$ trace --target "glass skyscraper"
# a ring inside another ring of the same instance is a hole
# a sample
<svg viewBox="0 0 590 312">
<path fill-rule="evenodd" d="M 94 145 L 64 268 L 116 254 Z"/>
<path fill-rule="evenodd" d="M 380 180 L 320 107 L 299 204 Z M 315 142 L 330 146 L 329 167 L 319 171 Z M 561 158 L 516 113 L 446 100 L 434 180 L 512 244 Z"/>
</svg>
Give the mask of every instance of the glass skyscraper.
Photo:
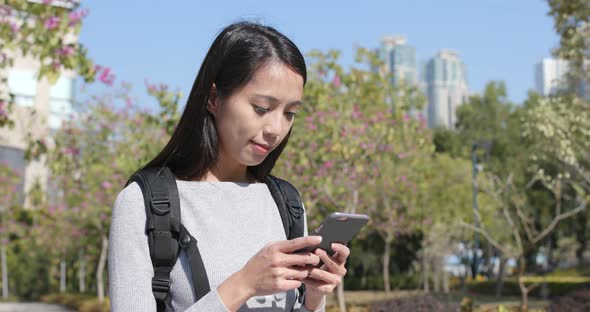
<svg viewBox="0 0 590 312">
<path fill-rule="evenodd" d="M 467 101 L 468 95 L 467 73 L 465 64 L 462 61 L 456 51 L 448 50 L 441 50 L 431 59 L 426 63 L 424 71 L 424 82 L 423 87 L 428 98 L 428 104 L 425 111 L 428 121 L 429 128 L 440 127 L 454 129 L 456 121 L 456 110 L 458 106 Z"/>
</svg>

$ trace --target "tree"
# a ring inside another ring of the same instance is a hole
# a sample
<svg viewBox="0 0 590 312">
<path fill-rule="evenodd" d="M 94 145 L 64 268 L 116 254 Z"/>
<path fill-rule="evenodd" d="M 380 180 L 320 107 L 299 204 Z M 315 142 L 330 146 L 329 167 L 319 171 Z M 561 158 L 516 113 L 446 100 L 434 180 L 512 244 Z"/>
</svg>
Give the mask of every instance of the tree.
<svg viewBox="0 0 590 312">
<path fill-rule="evenodd" d="M 56 221 L 63 226 L 68 223 L 76 224 L 76 227 L 66 227 L 66 231 L 86 240 L 99 256 L 96 268 L 97 289 L 99 301 L 104 300 L 104 271 L 106 260 L 111 207 L 118 192 L 123 187 L 122 183 L 136 170 L 151 160 L 167 141 L 173 128 L 161 126 L 175 124 L 178 114 L 177 109 L 181 94 L 169 91 L 166 85 L 148 85 L 148 92 L 158 100 L 162 109 L 158 114 L 143 111 L 134 106 L 128 94 L 130 86 L 123 84 L 120 90 L 114 90 L 114 95 L 109 94 L 99 97 L 94 97 L 86 105 L 87 111 L 75 116 L 56 134 L 54 143 L 49 152 L 47 161 L 52 173 L 52 178 L 58 190 L 62 190 L 58 203 L 62 203 L 64 212 Z M 123 104 L 121 109 L 114 107 Z"/>
<path fill-rule="evenodd" d="M 0 68 L 2 72 L 14 65 L 14 59 L 18 57 L 29 57 L 37 61 L 39 65 L 38 78 L 46 78 L 53 84 L 64 70 L 71 70 L 81 76 L 88 82 L 92 82 L 98 69 L 87 56 L 87 50 L 76 39 L 81 27 L 82 19 L 88 14 L 87 10 L 77 8 L 79 2 L 74 0 L 59 1 L 45 0 L 41 2 L 22 0 L 5 0 L 0 5 Z M 13 109 L 13 96 L 7 90 L 7 77 L 0 77 L 0 127 L 9 126 L 14 126 L 14 122 L 11 118 L 11 113 Z"/>
<path fill-rule="evenodd" d="M 316 51 L 311 53 L 310 78 L 305 90 L 304 100 L 307 104 L 303 124 L 299 120 L 293 130 L 291 141 L 276 171 L 292 180 L 302 192 L 312 228 L 330 211 L 366 212 L 372 215 L 371 227 L 381 229 L 386 247 L 383 266 L 386 289 L 389 289 L 389 246 L 393 238 L 393 231 L 405 232 L 414 219 L 409 214 L 419 209 L 413 204 L 417 187 L 411 171 L 420 165 L 416 160 L 431 152 L 429 133 L 423 120 L 415 119 L 408 114 L 412 109 L 419 108 L 424 98 L 415 88 L 401 85 L 393 87 L 388 76 L 364 69 L 378 62 L 377 56 L 360 47 L 357 51 L 357 62 L 361 65 L 346 71 L 336 63 L 339 53 L 335 51 L 324 53 Z M 341 285 L 338 291 L 341 310 L 345 310 Z M 392 220 L 401 221 L 405 216 L 407 221 L 392 230 Z M 390 189 L 393 184 L 404 185 L 394 192 Z M 395 167 L 400 170 L 394 172 L 387 171 Z"/>
<path fill-rule="evenodd" d="M 541 170 L 534 178 L 525 185 L 516 185 L 510 174 L 505 180 L 492 173 L 486 173 L 482 182 L 486 182 L 482 186 L 487 194 L 492 197 L 500 209 L 502 219 L 497 218 L 495 222 L 502 220 L 506 229 L 511 230 L 512 240 L 510 244 L 500 243 L 493 231 L 487 230 L 483 221 L 479 227 L 463 222 L 462 225 L 482 235 L 491 244 L 505 255 L 518 259 L 518 281 L 522 296 L 521 309 L 526 311 L 528 307 L 528 293 L 540 284 L 535 282 L 527 286 L 526 271 L 526 259 L 527 249 L 539 243 L 554 230 L 558 223 L 565 219 L 569 218 L 582 211 L 586 208 L 585 192 L 579 192 L 575 198 L 564 198 L 564 190 L 571 184 L 568 178 L 561 176 L 555 179 L 545 176 Z M 526 190 L 536 183 L 540 183 L 554 196 L 554 213 L 549 222 L 541 227 L 535 222 L 530 200 L 526 197 Z M 564 202 L 571 202 L 575 205 L 573 209 L 563 209 Z M 523 244 L 525 240 L 529 242 L 529 246 Z"/>
</svg>

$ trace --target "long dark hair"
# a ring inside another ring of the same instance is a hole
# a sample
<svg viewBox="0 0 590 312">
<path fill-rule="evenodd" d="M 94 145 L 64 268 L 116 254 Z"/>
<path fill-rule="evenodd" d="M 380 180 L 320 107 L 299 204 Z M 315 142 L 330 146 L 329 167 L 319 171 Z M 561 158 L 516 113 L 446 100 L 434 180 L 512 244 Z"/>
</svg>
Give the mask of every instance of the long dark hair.
<svg viewBox="0 0 590 312">
<path fill-rule="evenodd" d="M 200 180 L 212 169 L 218 158 L 218 137 L 212 114 L 207 109 L 208 98 L 215 82 L 218 97 L 226 97 L 249 82 L 257 69 L 270 62 L 279 62 L 289 67 L 303 77 L 304 85 L 307 78 L 306 67 L 304 57 L 292 41 L 273 28 L 250 22 L 239 22 L 230 25 L 223 29 L 214 41 L 203 62 L 193 85 L 184 110 L 170 140 L 160 153 L 144 167 L 157 167 L 168 166 L 177 178 L 185 180 Z M 279 146 L 270 153 L 261 164 L 248 167 L 248 172 L 260 181 L 270 173 L 288 141 L 290 134 L 290 130 Z"/>
</svg>

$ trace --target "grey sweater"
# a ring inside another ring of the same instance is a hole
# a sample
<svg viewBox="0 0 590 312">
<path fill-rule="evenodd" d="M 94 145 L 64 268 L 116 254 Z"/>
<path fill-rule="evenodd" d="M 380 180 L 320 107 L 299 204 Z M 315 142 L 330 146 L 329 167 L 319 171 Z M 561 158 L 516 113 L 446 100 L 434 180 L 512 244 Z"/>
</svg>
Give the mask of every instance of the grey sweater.
<svg viewBox="0 0 590 312">
<path fill-rule="evenodd" d="M 184 226 L 198 241 L 200 250 L 209 280 L 211 291 L 197 302 L 194 295 L 190 267 L 186 257 L 182 251 L 171 273 L 171 286 L 172 306 L 175 311 L 228 311 L 220 299 L 216 290 L 217 286 L 234 273 L 240 270 L 253 255 L 269 242 L 286 239 L 280 216 L 275 203 L 266 185 L 262 183 L 253 184 L 226 182 L 201 182 L 177 180 L 181 209 L 181 219 Z M 108 257 L 109 281 L 109 289 L 112 311 L 156 311 L 156 304 L 151 288 L 153 269 L 149 254 L 148 240 L 145 231 L 146 215 L 144 202 L 140 187 L 133 182 L 118 195 L 113 208 Z M 238 311 L 294 311 L 309 312 L 306 308 L 298 303 L 299 292 L 297 289 L 277 294 L 250 298 Z M 318 311 L 325 311 L 323 305 Z"/>
</svg>

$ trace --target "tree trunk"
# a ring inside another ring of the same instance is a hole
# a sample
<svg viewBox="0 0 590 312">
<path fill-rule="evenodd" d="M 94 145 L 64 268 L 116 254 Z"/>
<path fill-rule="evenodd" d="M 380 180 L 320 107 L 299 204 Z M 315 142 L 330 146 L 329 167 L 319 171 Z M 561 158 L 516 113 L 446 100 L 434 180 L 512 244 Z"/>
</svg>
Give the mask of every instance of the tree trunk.
<svg viewBox="0 0 590 312">
<path fill-rule="evenodd" d="M 66 265 L 65 256 L 62 256 L 62 260 L 60 262 L 60 292 L 62 293 L 66 292 Z"/>
<path fill-rule="evenodd" d="M 389 232 L 386 237 L 385 242 L 383 257 L 383 275 L 384 289 L 386 293 L 390 293 L 391 289 L 390 281 L 389 276 L 390 257 L 391 249 L 391 243 L 393 239 L 393 237 Z"/>
<path fill-rule="evenodd" d="M 528 290 L 524 282 L 524 277 L 526 266 L 526 259 L 524 255 L 521 255 L 519 259 L 518 281 L 520 290 L 521 292 L 521 311 L 524 312 L 528 311 Z"/>
<path fill-rule="evenodd" d="M 450 290 L 450 286 L 449 275 L 447 271 L 443 268 L 442 272 L 443 276 L 443 291 L 445 294 L 449 294 Z"/>
<path fill-rule="evenodd" d="M 496 255 L 497 253 L 492 245 L 488 243 L 487 246 L 487 252 L 486 261 L 487 273 L 486 275 L 488 279 L 491 279 L 493 275 L 494 268 L 494 264 L 493 259 Z"/>
<path fill-rule="evenodd" d="M 79 289 L 80 293 L 84 293 L 86 290 L 85 286 L 86 266 L 85 268 L 86 264 L 84 257 L 84 251 L 82 248 L 79 253 L 79 260 L 80 264 L 79 273 Z"/>
<path fill-rule="evenodd" d="M 97 293 L 99 302 L 102 303 L 104 300 L 105 294 L 104 289 L 104 285 L 103 276 L 107 253 L 108 245 L 108 238 L 104 235 L 102 235 L 102 247 L 96 274 L 97 286 Z"/>
<path fill-rule="evenodd" d="M 423 288 L 426 293 L 429 293 L 430 289 L 429 280 L 429 267 L 428 262 L 425 255 L 422 258 L 423 268 Z"/>
<path fill-rule="evenodd" d="M 441 271 L 440 268 L 439 258 L 437 255 L 433 260 L 433 287 L 435 292 L 440 292 L 441 283 L 440 282 Z"/>
<path fill-rule="evenodd" d="M 577 220 L 578 224 L 576 234 L 576 238 L 579 244 L 577 251 L 576 249 L 576 254 L 578 265 L 584 265 L 584 253 L 587 247 L 587 234 L 588 212 L 589 211 L 585 210 L 578 214 Z"/>
<path fill-rule="evenodd" d="M 338 304 L 340 312 L 347 312 L 346 307 L 344 293 L 344 281 L 343 279 L 341 283 L 337 288 L 337 292 Z"/>
<path fill-rule="evenodd" d="M 503 284 L 504 282 L 505 268 L 507 260 L 504 256 L 500 254 L 499 265 L 498 276 L 497 274 L 496 281 L 495 294 L 496 298 L 498 298 L 502 296 Z"/>
<path fill-rule="evenodd" d="M 2 275 L 2 298 L 7 299 L 9 295 L 8 286 L 8 279 L 7 260 L 7 256 L 6 245 L 2 243 L 1 251 L 1 255 Z"/>
</svg>

